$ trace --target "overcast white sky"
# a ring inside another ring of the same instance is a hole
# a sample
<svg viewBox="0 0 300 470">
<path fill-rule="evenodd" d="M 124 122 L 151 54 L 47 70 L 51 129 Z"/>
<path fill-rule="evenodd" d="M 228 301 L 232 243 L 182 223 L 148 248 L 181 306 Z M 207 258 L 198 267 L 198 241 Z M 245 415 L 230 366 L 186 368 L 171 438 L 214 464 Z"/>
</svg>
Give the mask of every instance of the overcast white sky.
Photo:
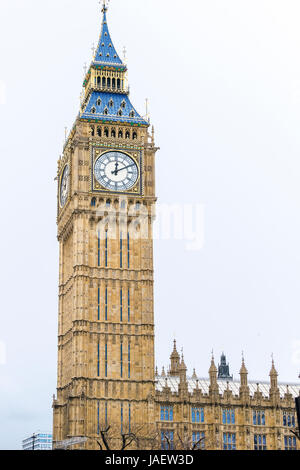
<svg viewBox="0 0 300 470">
<path fill-rule="evenodd" d="M 132 103 L 143 113 L 145 97 L 150 99 L 151 119 L 156 129 L 156 142 L 161 148 L 157 158 L 157 191 L 160 202 L 205 204 L 205 245 L 202 251 L 188 252 L 183 241 L 158 241 L 155 245 L 156 283 L 155 287 L 156 351 L 158 366 L 167 365 L 174 333 L 184 350 L 189 372 L 194 366 L 200 376 L 206 376 L 213 347 L 217 360 L 222 350 L 226 351 L 234 376 L 238 375 L 243 349 L 251 379 L 268 379 L 272 351 L 282 381 L 296 382 L 300 366 L 299 302 L 300 232 L 299 206 L 300 154 L 300 30 L 299 26 L 300 4 L 296 0 L 111 0 L 108 25 L 119 53 L 125 44 L 128 52 L 129 77 Z M 51 401 L 56 385 L 57 305 L 58 253 L 56 238 L 56 162 L 61 152 L 65 126 L 71 127 L 78 111 L 84 63 L 90 61 L 92 42 L 97 43 L 101 20 L 98 0 L 0 0 L 0 77 L 1 235 L 1 312 L 0 345 L 6 344 L 6 363 L 0 366 L 0 449 L 20 448 L 22 438 L 38 429 L 50 430 L 52 423 Z"/>
</svg>

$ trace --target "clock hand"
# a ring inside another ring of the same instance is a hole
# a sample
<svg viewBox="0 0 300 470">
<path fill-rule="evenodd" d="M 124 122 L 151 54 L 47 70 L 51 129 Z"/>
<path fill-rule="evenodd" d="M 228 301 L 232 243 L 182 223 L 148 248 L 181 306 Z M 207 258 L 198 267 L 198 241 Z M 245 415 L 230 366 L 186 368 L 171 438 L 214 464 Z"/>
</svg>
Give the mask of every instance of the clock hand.
<svg viewBox="0 0 300 470">
<path fill-rule="evenodd" d="M 118 172 L 118 167 L 119 163 L 117 162 L 115 162 L 115 170 L 111 172 L 113 174 L 117 176 Z"/>
<path fill-rule="evenodd" d="M 124 168 L 117 169 L 115 173 L 116 175 L 121 171 L 125 169 L 129 168 L 133 166 L 135 166 L 134 162 L 133 164 L 123 167 Z"/>
</svg>

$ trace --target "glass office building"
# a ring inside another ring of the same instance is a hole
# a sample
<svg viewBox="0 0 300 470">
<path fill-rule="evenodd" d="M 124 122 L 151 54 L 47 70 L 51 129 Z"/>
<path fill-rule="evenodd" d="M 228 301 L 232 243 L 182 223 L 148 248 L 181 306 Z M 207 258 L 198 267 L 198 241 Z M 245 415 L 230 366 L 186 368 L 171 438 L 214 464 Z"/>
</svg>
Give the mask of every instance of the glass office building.
<svg viewBox="0 0 300 470">
<path fill-rule="evenodd" d="M 48 450 L 52 450 L 52 434 L 48 433 L 46 433 L 38 432 L 23 440 L 22 443 L 22 449 L 25 450 L 41 450 L 39 451 Z"/>
</svg>

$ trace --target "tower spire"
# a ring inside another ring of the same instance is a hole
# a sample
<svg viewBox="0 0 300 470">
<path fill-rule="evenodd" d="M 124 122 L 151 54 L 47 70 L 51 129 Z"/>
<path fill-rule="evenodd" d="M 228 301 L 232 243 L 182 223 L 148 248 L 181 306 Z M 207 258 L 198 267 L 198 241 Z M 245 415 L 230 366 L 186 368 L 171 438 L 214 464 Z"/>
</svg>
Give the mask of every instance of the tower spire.
<svg viewBox="0 0 300 470">
<path fill-rule="evenodd" d="M 106 15 L 108 8 L 108 0 L 100 0 L 100 4 L 102 4 L 102 11 L 103 15 L 102 24 L 99 42 L 97 47 L 95 56 L 93 61 L 97 64 L 106 65 L 121 66 L 125 67 L 116 50 L 113 44 L 109 31 L 107 21 L 107 15 Z"/>
</svg>

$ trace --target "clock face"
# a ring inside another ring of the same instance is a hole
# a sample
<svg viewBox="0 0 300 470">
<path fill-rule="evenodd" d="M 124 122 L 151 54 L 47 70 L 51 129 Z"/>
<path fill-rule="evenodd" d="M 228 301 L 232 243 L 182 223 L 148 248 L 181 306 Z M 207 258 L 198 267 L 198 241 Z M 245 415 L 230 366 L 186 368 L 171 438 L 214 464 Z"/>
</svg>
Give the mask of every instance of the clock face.
<svg viewBox="0 0 300 470">
<path fill-rule="evenodd" d="M 97 181 L 106 189 L 114 191 L 124 191 L 129 190 L 137 183 L 139 176 L 139 170 L 137 165 L 133 159 L 125 153 L 114 151 L 110 151 L 100 156 L 97 160 L 94 167 L 94 174 Z"/>
<path fill-rule="evenodd" d="M 60 191 L 60 203 L 61 207 L 64 207 L 65 203 L 66 204 L 69 192 L 69 167 L 70 166 L 66 165 L 63 172 L 61 180 Z"/>
</svg>

